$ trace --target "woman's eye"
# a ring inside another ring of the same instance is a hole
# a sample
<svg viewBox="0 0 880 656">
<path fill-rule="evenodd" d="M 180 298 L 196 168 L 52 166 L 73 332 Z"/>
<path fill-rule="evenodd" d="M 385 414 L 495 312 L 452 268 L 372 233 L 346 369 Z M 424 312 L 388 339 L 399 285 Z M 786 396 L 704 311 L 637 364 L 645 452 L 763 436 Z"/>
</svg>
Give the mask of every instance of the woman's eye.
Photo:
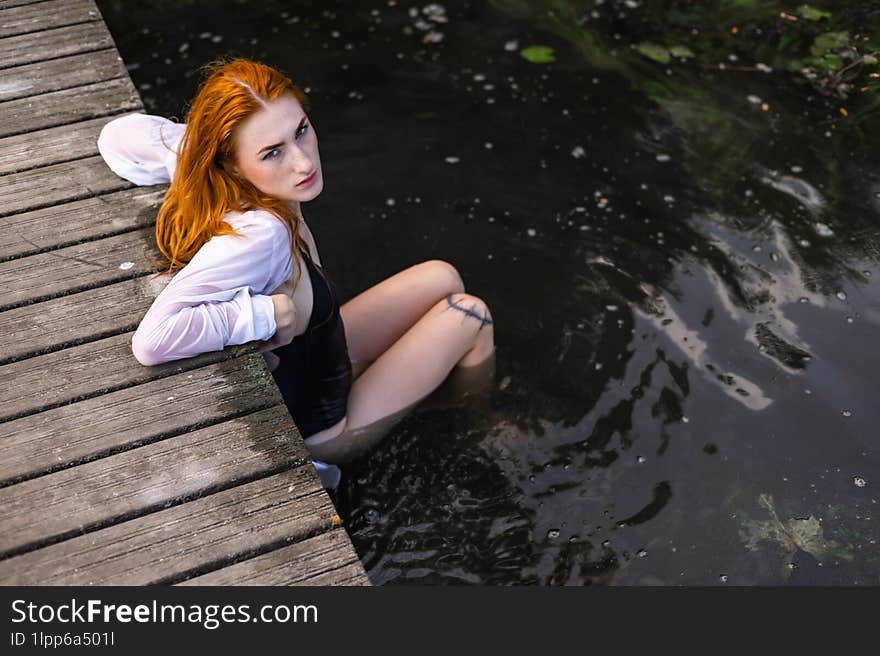
<svg viewBox="0 0 880 656">
<path fill-rule="evenodd" d="M 263 158 L 264 160 L 273 159 L 275 158 L 280 151 L 279 149 L 272 149 L 271 151 L 267 152 L 267 153 Z"/>
<path fill-rule="evenodd" d="M 309 126 L 307 126 L 309 125 L 304 123 L 304 124 L 300 126 L 296 133 L 297 138 L 303 135 L 307 130 Z"/>
</svg>

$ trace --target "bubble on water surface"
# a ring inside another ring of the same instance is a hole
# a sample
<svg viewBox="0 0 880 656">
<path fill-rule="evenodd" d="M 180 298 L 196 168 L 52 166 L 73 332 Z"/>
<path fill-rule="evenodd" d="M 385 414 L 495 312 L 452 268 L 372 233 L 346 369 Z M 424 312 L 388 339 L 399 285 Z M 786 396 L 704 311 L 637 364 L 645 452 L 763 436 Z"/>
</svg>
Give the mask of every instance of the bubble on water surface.
<svg viewBox="0 0 880 656">
<path fill-rule="evenodd" d="M 836 296 L 839 300 L 844 301 L 847 299 L 847 295 L 844 291 L 840 291 L 836 293 Z"/>
<path fill-rule="evenodd" d="M 833 231 L 826 223 L 817 222 L 814 227 L 817 233 L 818 234 L 823 237 L 830 237 L 834 235 Z"/>
<path fill-rule="evenodd" d="M 548 531 L 547 536 L 550 539 L 555 539 L 559 537 L 560 533 L 561 532 L 557 529 L 552 529 Z"/>
<path fill-rule="evenodd" d="M 867 485 L 867 483 L 865 479 L 859 476 L 855 476 L 854 478 L 853 476 L 853 482 L 856 487 L 863 488 Z"/>
</svg>

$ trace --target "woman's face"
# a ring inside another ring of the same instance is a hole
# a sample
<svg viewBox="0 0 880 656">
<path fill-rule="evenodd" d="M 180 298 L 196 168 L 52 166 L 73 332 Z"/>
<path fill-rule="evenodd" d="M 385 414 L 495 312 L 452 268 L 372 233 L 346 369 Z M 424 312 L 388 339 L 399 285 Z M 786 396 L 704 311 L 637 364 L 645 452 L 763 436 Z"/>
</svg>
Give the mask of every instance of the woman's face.
<svg viewBox="0 0 880 656">
<path fill-rule="evenodd" d="M 284 201 L 303 202 L 311 200 L 318 196 L 324 187 L 316 135 L 300 104 L 292 94 L 287 93 L 272 101 L 242 122 L 235 135 L 235 147 L 237 159 L 234 169 L 263 193 Z"/>
</svg>

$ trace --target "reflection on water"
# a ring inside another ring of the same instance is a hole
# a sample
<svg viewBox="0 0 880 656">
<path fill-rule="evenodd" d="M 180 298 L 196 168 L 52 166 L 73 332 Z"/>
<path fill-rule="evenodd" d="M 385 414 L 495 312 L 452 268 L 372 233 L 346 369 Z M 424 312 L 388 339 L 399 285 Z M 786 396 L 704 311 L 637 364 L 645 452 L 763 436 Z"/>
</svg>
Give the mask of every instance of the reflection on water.
<svg viewBox="0 0 880 656">
<path fill-rule="evenodd" d="M 864 127 L 877 116 L 870 94 L 848 97 L 846 116 L 830 79 L 856 87 L 871 69 L 863 62 L 847 71 L 835 67 L 844 46 L 823 46 L 824 18 L 779 19 L 777 3 L 719 3 L 723 18 L 674 13 L 655 21 L 661 3 L 490 2 L 442 3 L 445 11 L 397 2 L 353 9 L 342 3 L 262 3 L 259 8 L 188 1 L 156 11 L 106 0 L 99 3 L 149 111 L 178 115 L 194 90 L 196 66 L 229 51 L 279 64 L 309 89 L 327 177 L 325 194 L 304 209 L 325 261 L 347 297 L 422 259 L 446 258 L 461 271 L 468 289 L 486 299 L 496 320 L 497 372 L 488 402 L 422 410 L 401 421 L 378 448 L 349 467 L 336 501 L 371 579 L 378 584 L 412 583 L 573 584 L 847 584 L 880 583 L 876 492 L 880 479 L 876 397 L 880 191 L 876 136 Z M 518 53 L 531 44 L 553 47 L 555 63 L 532 63 Z M 796 23 L 802 42 L 774 55 L 778 36 Z M 821 73 L 786 73 L 784 56 L 828 69 Z M 770 4 L 777 36 L 756 41 Z M 879 20 L 859 3 L 844 3 L 863 21 Z M 200 32 L 184 27 L 196 11 Z M 668 23 L 668 36 L 648 32 Z"/>
</svg>

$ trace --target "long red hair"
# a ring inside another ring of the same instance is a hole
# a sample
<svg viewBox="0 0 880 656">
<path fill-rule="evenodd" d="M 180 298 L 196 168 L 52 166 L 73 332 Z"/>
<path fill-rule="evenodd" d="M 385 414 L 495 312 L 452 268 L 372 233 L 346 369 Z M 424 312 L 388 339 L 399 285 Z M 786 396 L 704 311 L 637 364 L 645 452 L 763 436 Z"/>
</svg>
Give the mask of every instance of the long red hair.
<svg viewBox="0 0 880 656">
<path fill-rule="evenodd" d="M 265 102 L 276 99 L 284 93 L 291 93 L 303 105 L 307 104 L 305 95 L 286 75 L 266 65 L 245 59 L 215 61 L 205 67 L 205 77 L 187 112 L 185 131 L 178 150 L 178 161 L 174 176 L 158 214 L 156 224 L 156 242 L 166 261 L 151 260 L 159 274 L 170 274 L 185 266 L 212 236 L 231 234 L 239 235 L 223 218 L 228 211 L 268 210 L 283 220 L 290 230 L 291 244 L 309 252 L 298 230 L 301 217 L 283 201 L 264 194 L 248 181 L 226 168 L 235 162 L 234 137 L 237 127 L 247 118 L 262 108 Z M 294 261 L 299 261 L 294 250 Z"/>
</svg>

